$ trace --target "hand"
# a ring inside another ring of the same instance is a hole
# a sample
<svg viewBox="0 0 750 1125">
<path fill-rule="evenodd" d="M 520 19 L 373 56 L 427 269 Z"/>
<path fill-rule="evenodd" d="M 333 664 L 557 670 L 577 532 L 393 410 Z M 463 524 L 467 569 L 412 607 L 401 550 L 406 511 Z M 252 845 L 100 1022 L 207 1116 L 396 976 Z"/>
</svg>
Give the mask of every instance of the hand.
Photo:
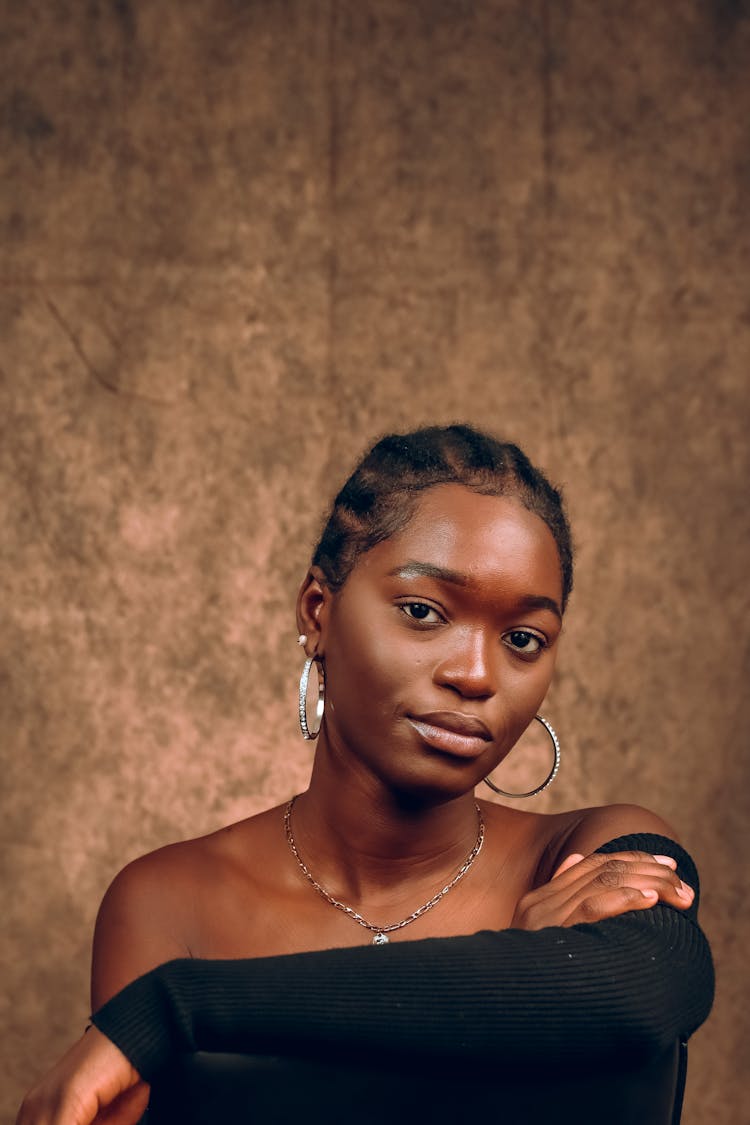
<svg viewBox="0 0 750 1125">
<path fill-rule="evenodd" d="M 121 1125 L 135 1125 L 146 1110 L 150 1089 L 123 1053 L 95 1027 L 91 1027 L 57 1064 L 26 1096 L 17 1116 L 16 1125 Z"/>
<path fill-rule="evenodd" d="M 659 901 L 684 910 L 692 904 L 695 892 L 676 875 L 676 862 L 669 856 L 654 856 L 644 852 L 628 851 L 609 854 L 596 853 L 587 857 L 577 854 L 568 855 L 549 882 L 522 897 L 517 904 L 511 927 L 526 930 L 535 930 L 550 926 L 568 927 L 581 923 L 590 923 L 617 916 L 632 910 L 649 909 Z"/>
</svg>

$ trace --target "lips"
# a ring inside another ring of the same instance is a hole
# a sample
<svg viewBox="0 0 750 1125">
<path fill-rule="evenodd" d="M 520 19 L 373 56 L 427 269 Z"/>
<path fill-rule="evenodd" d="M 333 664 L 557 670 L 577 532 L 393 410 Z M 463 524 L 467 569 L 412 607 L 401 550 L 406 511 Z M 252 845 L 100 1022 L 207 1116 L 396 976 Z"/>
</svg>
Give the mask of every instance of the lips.
<svg viewBox="0 0 750 1125">
<path fill-rule="evenodd" d="M 487 749 L 487 744 L 492 741 L 492 734 L 486 725 L 476 717 L 454 712 L 433 712 L 417 716 L 407 716 L 408 721 L 424 741 L 433 748 L 445 753 L 468 758 L 477 757 Z"/>
</svg>

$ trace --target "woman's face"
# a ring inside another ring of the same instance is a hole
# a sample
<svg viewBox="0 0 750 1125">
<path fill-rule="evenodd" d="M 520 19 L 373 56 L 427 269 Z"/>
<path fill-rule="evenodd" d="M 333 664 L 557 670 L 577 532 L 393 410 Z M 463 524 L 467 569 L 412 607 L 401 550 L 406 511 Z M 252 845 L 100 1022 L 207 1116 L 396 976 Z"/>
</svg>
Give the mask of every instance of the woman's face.
<svg viewBox="0 0 750 1125">
<path fill-rule="evenodd" d="M 561 623 L 562 576 L 555 541 L 546 524 L 511 498 L 481 495 L 459 485 L 439 485 L 425 491 L 407 528 L 362 555 L 338 594 L 325 589 L 318 613 L 318 654 L 324 658 L 326 677 L 325 743 L 337 760 L 366 770 L 393 791 L 415 796 L 448 798 L 472 790 L 505 756 L 537 712 L 551 681 Z"/>
</svg>

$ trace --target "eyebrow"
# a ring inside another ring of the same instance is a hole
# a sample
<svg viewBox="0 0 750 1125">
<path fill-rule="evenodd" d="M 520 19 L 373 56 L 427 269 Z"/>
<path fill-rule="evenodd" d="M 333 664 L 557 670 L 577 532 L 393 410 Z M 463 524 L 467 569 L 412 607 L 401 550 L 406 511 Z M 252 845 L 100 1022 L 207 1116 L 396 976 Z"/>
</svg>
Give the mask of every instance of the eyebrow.
<svg viewBox="0 0 750 1125">
<path fill-rule="evenodd" d="M 418 577 L 426 577 L 452 584 L 466 587 L 469 583 L 468 577 L 460 572 L 428 563 L 410 561 L 404 565 L 390 571 L 389 576 L 407 579 Z"/>
<path fill-rule="evenodd" d="M 562 622 L 562 613 L 559 605 L 555 600 L 545 596 L 532 594 L 523 596 L 520 600 L 520 604 L 522 608 L 531 610 L 536 609 L 546 609 L 553 613 Z"/>
<path fill-rule="evenodd" d="M 412 560 L 402 566 L 395 568 L 389 572 L 389 576 L 407 579 L 419 577 L 426 577 L 458 586 L 465 587 L 470 584 L 470 579 L 463 573 L 436 565 Z M 553 613 L 562 622 L 562 613 L 559 605 L 554 599 L 541 595 L 528 594 L 523 596 L 519 600 L 519 607 L 526 610 L 545 609 Z"/>
</svg>

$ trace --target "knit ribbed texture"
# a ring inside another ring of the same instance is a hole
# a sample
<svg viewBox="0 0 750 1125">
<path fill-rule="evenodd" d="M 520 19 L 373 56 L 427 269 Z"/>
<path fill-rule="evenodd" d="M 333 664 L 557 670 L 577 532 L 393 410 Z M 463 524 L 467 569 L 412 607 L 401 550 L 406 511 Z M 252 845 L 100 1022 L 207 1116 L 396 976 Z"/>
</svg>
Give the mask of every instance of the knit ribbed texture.
<svg viewBox="0 0 750 1125">
<path fill-rule="evenodd" d="M 517 930 L 484 931 L 471 935 L 244 960 L 205 961 L 184 959 L 168 962 L 128 985 L 93 1016 L 93 1023 L 122 1049 L 142 1076 L 149 1080 L 179 1052 L 196 1050 L 300 1054 L 334 1050 L 340 1056 L 387 1060 L 406 1050 L 413 1058 L 442 1059 L 514 1072 L 545 1059 L 551 1065 L 582 1069 L 626 1055 L 636 1063 L 656 1056 L 678 1037 L 686 1038 L 708 1017 L 713 997 L 714 978 L 710 950 L 696 920 L 699 881 L 691 859 L 675 842 L 655 834 L 636 834 L 614 839 L 599 851 L 637 850 L 674 856 L 680 876 L 696 890 L 696 901 L 687 912 L 660 905 L 597 923 L 529 932 Z"/>
</svg>

